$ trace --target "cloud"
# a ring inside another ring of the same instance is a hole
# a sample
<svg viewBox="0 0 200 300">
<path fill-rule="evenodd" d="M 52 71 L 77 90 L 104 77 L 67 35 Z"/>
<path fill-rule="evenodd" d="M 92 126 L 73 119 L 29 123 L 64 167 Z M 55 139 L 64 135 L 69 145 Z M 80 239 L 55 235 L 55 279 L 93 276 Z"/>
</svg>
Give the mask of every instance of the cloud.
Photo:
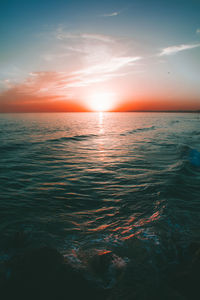
<svg viewBox="0 0 200 300">
<path fill-rule="evenodd" d="M 62 70 L 68 70 L 68 75 L 70 76 L 76 77 L 76 82 L 69 83 L 68 86 L 72 87 L 85 86 L 95 83 L 105 81 L 120 76 L 121 71 L 120 68 L 129 67 L 142 57 L 130 54 L 130 44 L 125 40 L 108 35 L 93 33 L 89 33 L 85 32 L 79 33 L 70 32 L 66 31 L 62 28 L 58 28 L 54 36 L 57 40 L 57 47 L 59 46 L 58 50 L 53 49 L 48 52 L 43 54 L 42 57 L 45 61 L 49 62 L 57 68 L 58 64 L 62 66 Z M 122 74 L 127 73 L 126 69 Z M 113 74 L 117 72 L 117 75 Z"/>
<path fill-rule="evenodd" d="M 27 75 L 23 77 L 20 81 L 10 81 L 9 75 L 6 77 L 7 81 L 0 84 L 5 86 L 0 95 L 0 101 L 6 110 L 8 108 L 7 103 L 20 110 L 24 106 L 29 106 L 31 102 L 36 110 L 36 103 L 43 105 L 47 102 L 52 107 L 54 101 L 74 101 L 83 97 L 84 93 L 94 88 L 98 87 L 98 84 L 104 83 L 118 78 L 126 76 L 134 69 L 134 65 L 142 58 L 138 55 L 133 54 L 128 42 L 124 39 L 117 38 L 108 35 L 92 33 L 76 33 L 65 31 L 61 28 L 49 36 L 52 38 L 52 47 L 48 47 L 43 53 L 40 53 L 40 58 L 42 58 L 42 63 L 38 69 L 43 71 L 34 72 L 29 70 Z"/>
<path fill-rule="evenodd" d="M 33 72 L 29 73 L 29 77 L 22 83 L 16 85 L 12 87 L 13 91 L 17 94 L 22 94 L 36 96 L 46 96 L 51 95 L 49 94 L 56 95 L 56 91 L 59 91 L 59 87 L 62 86 L 61 84 L 63 77 L 63 74 L 58 72 L 50 72 L 44 71 L 42 72 Z M 67 76 L 64 76 L 65 80 Z"/>
<path fill-rule="evenodd" d="M 4 92 L 0 93 L 0 112 L 44 112 L 67 111 L 85 111 L 85 107 L 79 102 L 74 99 L 72 94 L 68 99 L 62 96 L 42 94 L 35 95 L 28 92 L 28 90 L 24 91 L 25 85 L 19 85 Z"/>
<path fill-rule="evenodd" d="M 89 33 L 85 32 L 81 33 L 68 32 L 61 28 L 59 28 L 54 34 L 54 38 L 56 38 L 55 44 L 56 46 L 46 51 L 46 53 L 43 53 L 42 58 L 46 61 L 50 61 L 57 60 L 57 62 L 63 60 L 63 65 L 67 65 L 68 68 L 70 63 L 76 65 L 79 61 L 79 65 L 87 63 L 91 63 L 91 60 L 97 59 L 99 62 L 99 55 L 103 55 L 105 57 L 112 52 L 115 53 L 117 48 L 121 47 L 120 41 L 112 36 L 103 34 Z M 66 63 L 68 59 L 68 64 Z"/>
<path fill-rule="evenodd" d="M 63 72 L 36 72 L 31 75 L 35 77 L 26 83 L 26 87 L 32 90 L 32 92 L 42 93 L 47 91 L 58 95 L 62 93 L 66 95 L 66 91 L 76 87 L 81 87 L 90 86 L 93 84 L 110 80 L 116 77 L 124 76 L 125 73 L 120 71 L 123 68 L 132 66 L 135 62 L 141 59 L 141 57 L 113 57 L 108 60 L 104 62 L 92 65 L 92 66 L 69 73 Z M 37 87 L 35 91 L 35 86 Z"/>
<path fill-rule="evenodd" d="M 107 61 L 103 62 L 100 64 L 94 65 L 88 68 L 75 72 L 77 74 L 81 74 L 90 75 L 106 73 L 111 73 L 116 71 L 123 67 L 132 65 L 136 61 L 141 59 L 141 57 L 137 57 L 112 57 Z"/>
<path fill-rule="evenodd" d="M 6 89 L 12 88 L 12 83 L 10 79 L 3 79 L 5 80 L 0 80 L 0 85 L 3 90 Z"/>
<path fill-rule="evenodd" d="M 114 40 L 111 36 L 100 34 L 93 34 L 87 33 L 75 34 L 68 32 L 59 31 L 56 35 L 57 39 L 61 40 L 72 39 L 95 40 L 105 42 L 113 42 Z"/>
<path fill-rule="evenodd" d="M 104 82 L 112 79 L 116 77 L 122 77 L 126 75 L 126 72 L 121 72 L 121 69 L 132 66 L 135 62 L 142 58 L 138 57 L 130 57 L 111 57 L 108 61 L 101 63 L 93 65 L 89 67 L 72 72 L 52 72 L 48 71 L 38 72 L 31 72 L 27 78 L 23 83 L 10 86 L 9 90 L 13 92 L 10 94 L 17 96 L 17 100 L 21 96 L 25 97 L 27 94 L 27 98 L 34 97 L 37 99 L 55 96 L 56 97 L 61 97 L 66 99 L 70 99 L 74 95 L 73 91 L 77 92 L 77 88 L 86 87 L 100 82 Z"/>
<path fill-rule="evenodd" d="M 121 72 L 123 73 L 119 72 L 118 71 L 123 68 L 132 66 L 135 62 L 141 59 L 141 57 L 112 57 L 107 61 L 103 62 L 100 64 L 93 65 L 87 68 L 82 69 L 72 73 L 78 77 L 73 78 L 77 80 L 69 84 L 70 87 L 77 87 L 86 86 L 90 85 L 94 83 L 110 80 L 115 77 L 125 76 L 123 75 L 127 73 Z"/>
<path fill-rule="evenodd" d="M 177 53 L 181 51 L 187 50 L 195 48 L 200 47 L 200 44 L 181 44 L 183 45 L 173 46 L 172 46 L 162 49 L 161 54 L 160 52 L 159 56 L 169 55 L 172 55 Z"/>
<path fill-rule="evenodd" d="M 200 34 L 200 29 L 199 27 L 196 31 L 197 34 Z"/>
<path fill-rule="evenodd" d="M 120 12 L 116 12 L 118 11 L 107 14 L 104 14 L 101 16 L 106 17 L 112 17 L 120 15 Z"/>
</svg>

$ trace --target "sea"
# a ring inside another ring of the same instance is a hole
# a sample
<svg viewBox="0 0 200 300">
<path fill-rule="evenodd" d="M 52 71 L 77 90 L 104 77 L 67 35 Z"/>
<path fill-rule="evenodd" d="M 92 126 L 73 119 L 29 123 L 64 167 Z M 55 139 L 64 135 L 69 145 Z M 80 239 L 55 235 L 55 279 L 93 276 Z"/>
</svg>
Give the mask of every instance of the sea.
<svg viewBox="0 0 200 300">
<path fill-rule="evenodd" d="M 113 288 L 118 281 L 117 291 L 113 299 L 148 299 L 142 296 L 145 292 L 152 293 L 161 280 L 165 281 L 171 269 L 178 264 L 190 245 L 200 240 L 200 113 L 178 113 L 130 112 L 124 113 L 99 112 L 95 113 L 48 113 L 0 114 L 0 261 L 8 260 L 18 250 L 19 246 L 12 244 L 8 247 L 7 241 L 18 233 L 25 235 L 28 247 L 38 247 L 47 245 L 56 249 L 77 269 L 84 269 L 86 276 L 106 289 Z M 95 253 L 113 253 L 112 259 L 106 271 L 99 276 L 88 267 L 88 257 Z M 119 271 L 120 267 L 126 275 L 119 284 Z M 132 289 L 135 296 L 131 298 Z"/>
</svg>

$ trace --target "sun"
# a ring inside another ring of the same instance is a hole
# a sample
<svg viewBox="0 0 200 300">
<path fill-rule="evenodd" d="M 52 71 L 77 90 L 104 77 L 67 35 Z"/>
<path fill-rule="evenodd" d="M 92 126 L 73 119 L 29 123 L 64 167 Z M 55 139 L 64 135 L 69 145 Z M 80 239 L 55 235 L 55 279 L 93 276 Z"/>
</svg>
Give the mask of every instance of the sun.
<svg viewBox="0 0 200 300">
<path fill-rule="evenodd" d="M 110 93 L 106 92 L 104 93 L 100 92 L 102 93 L 95 93 L 90 96 L 88 100 L 89 100 L 88 103 L 91 110 L 101 112 L 112 110 L 114 107 L 115 98 L 115 94 L 114 93 Z"/>
</svg>

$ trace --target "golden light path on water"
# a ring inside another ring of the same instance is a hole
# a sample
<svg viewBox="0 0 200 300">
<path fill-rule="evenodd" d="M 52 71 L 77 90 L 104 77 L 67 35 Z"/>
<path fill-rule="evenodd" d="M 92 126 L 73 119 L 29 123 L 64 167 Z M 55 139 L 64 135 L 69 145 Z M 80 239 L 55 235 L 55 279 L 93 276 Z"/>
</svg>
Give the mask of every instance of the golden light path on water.
<svg viewBox="0 0 200 300">
<path fill-rule="evenodd" d="M 141 183 L 138 186 L 133 183 L 137 180 L 137 176 L 129 171 L 128 167 L 134 171 L 134 166 L 135 155 L 128 150 L 125 142 L 124 146 L 120 145 L 119 141 L 115 141 L 116 129 L 113 124 L 111 125 L 109 120 L 109 116 L 111 117 L 112 113 L 104 112 L 101 111 L 96 113 L 97 136 L 93 140 L 93 147 L 96 143 L 96 147 L 92 148 L 92 153 L 88 154 L 88 163 L 94 166 L 91 168 L 87 168 L 86 172 L 88 177 L 94 176 L 93 187 L 96 192 L 98 190 L 103 192 L 112 193 L 113 188 L 117 192 L 113 194 L 113 199 L 104 199 L 101 204 L 101 206 L 96 209 L 91 209 L 75 212 L 73 215 L 74 219 L 73 221 L 74 229 L 80 231 L 84 230 L 91 234 L 106 234 L 108 239 L 119 241 L 127 240 L 142 233 L 144 228 L 149 224 L 153 223 L 160 218 L 161 210 L 159 208 L 155 210 L 148 216 L 138 218 L 134 211 L 131 214 L 131 209 L 127 212 L 127 216 L 120 217 L 121 211 L 120 205 L 123 205 L 118 197 L 118 192 L 123 196 L 122 190 L 124 189 L 120 182 L 120 172 L 107 181 L 106 178 L 108 174 L 112 174 L 112 170 L 119 162 L 119 171 L 121 164 L 127 164 L 127 170 L 125 186 L 129 189 L 128 194 L 132 190 L 134 195 L 134 190 L 146 189 L 147 184 Z M 141 142 L 144 136 L 138 132 L 137 139 Z M 136 174 L 144 171 L 135 169 Z M 139 125 L 135 124 L 136 128 Z M 109 130 L 108 125 L 110 128 L 110 133 Z M 158 202 L 158 207 L 160 206 Z"/>
</svg>

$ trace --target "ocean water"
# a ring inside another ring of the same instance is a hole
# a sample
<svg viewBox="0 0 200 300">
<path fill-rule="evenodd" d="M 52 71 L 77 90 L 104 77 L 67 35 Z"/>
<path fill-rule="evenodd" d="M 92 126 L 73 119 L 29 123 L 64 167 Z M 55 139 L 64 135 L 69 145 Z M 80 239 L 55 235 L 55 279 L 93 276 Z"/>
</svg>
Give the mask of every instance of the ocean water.
<svg viewBox="0 0 200 300">
<path fill-rule="evenodd" d="M 0 233 L 0 254 L 2 260 L 15 250 L 4 247 L 5 240 L 17 232 L 25 231 L 31 246 L 50 245 L 56 248 L 78 268 L 84 265 L 84 254 L 99 251 L 115 253 L 115 265 L 125 267 L 136 283 L 138 278 L 145 284 L 155 286 L 168 266 L 176 264 L 180 253 L 184 253 L 191 242 L 199 241 L 200 231 L 200 115 L 195 113 L 45 113 L 36 114 L 0 114 Z M 105 278 L 101 278 L 101 284 L 107 287 L 114 285 L 116 275 L 112 272 Z M 121 299 L 127 298 L 121 287 Z M 126 292 L 129 283 L 126 279 Z M 140 289 L 139 283 L 135 285 Z"/>
</svg>

